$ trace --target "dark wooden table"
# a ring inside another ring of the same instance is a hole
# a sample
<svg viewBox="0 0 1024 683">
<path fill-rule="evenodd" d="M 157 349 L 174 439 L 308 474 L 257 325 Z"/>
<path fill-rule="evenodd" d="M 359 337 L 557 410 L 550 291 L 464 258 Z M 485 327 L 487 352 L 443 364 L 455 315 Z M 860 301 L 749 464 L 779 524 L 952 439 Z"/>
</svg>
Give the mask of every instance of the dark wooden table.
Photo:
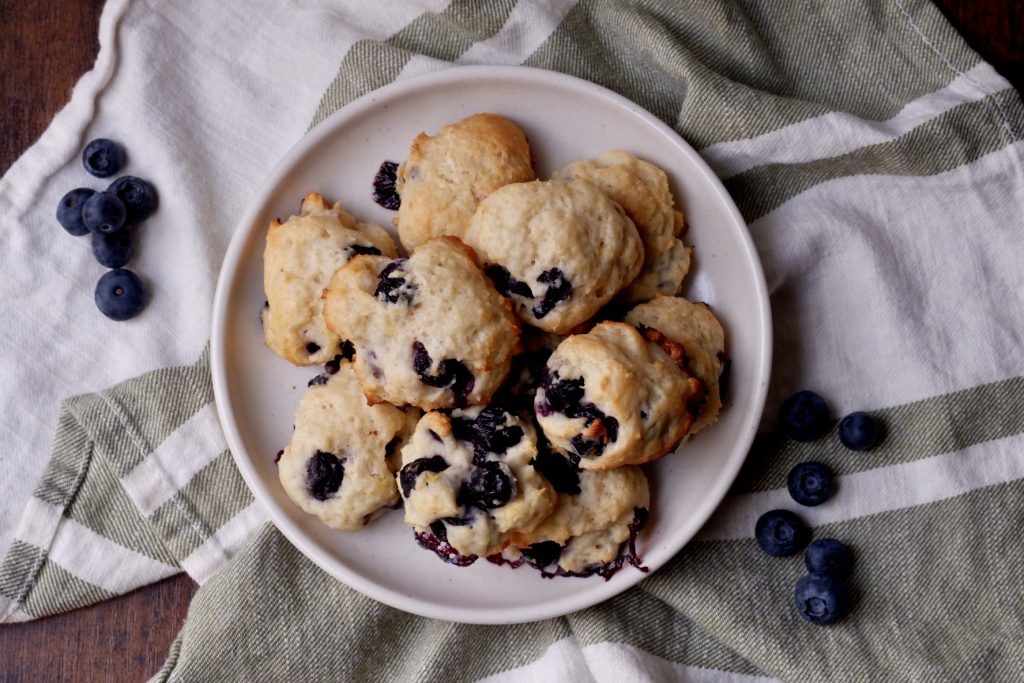
<svg viewBox="0 0 1024 683">
<path fill-rule="evenodd" d="M 160 668 L 169 646 L 180 627 L 196 587 L 187 577 L 178 576 L 95 606 L 25 624 L 0 626 L 0 681 L 6 683 L 48 681 L 143 681 Z M 4 171 L 41 134 L 55 113 L 66 103 L 76 80 L 91 67 L 99 46 L 95 35 L 103 0 L 53 0 L 49 2 L 0 1 L 0 24 L 5 28 L 0 47 L 0 66 L 3 76 L 0 103 L 0 172 Z M 936 0 L 938 4 L 975 49 L 1020 90 L 1024 90 L 1024 0 Z"/>
</svg>

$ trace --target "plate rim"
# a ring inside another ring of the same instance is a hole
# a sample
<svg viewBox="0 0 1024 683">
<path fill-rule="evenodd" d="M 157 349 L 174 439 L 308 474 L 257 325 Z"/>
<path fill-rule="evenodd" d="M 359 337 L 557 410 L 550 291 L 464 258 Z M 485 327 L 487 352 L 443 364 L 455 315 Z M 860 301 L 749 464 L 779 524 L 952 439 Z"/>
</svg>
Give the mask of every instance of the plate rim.
<svg viewBox="0 0 1024 683">
<path fill-rule="evenodd" d="M 762 371 L 754 375 L 752 411 L 741 424 L 741 434 L 716 486 L 711 489 L 693 516 L 700 518 L 700 525 L 648 573 L 624 572 L 590 590 L 579 592 L 539 605 L 528 605 L 497 609 L 444 606 L 386 588 L 352 571 L 319 546 L 281 510 L 262 482 L 246 450 L 232 410 L 226 367 L 229 301 L 240 270 L 241 258 L 263 206 L 255 201 L 236 224 L 219 271 L 214 298 L 210 343 L 210 369 L 217 415 L 233 459 L 245 483 L 277 529 L 305 556 L 334 578 L 365 595 L 397 609 L 420 616 L 455 622 L 486 625 L 522 623 L 558 617 L 598 604 L 626 590 L 652 575 L 691 542 L 718 508 L 738 474 L 756 434 L 766 401 L 772 363 L 773 335 L 770 304 L 764 271 L 747 225 L 723 184 L 695 149 L 674 130 L 638 104 L 602 86 L 568 74 L 531 67 L 503 65 L 455 66 L 393 82 L 347 103 L 310 130 L 274 165 L 254 197 L 268 197 L 305 155 L 346 123 L 375 106 L 381 97 L 398 96 L 423 88 L 480 79 L 552 84 L 599 98 L 626 110 L 674 142 L 679 152 L 687 156 L 713 189 L 738 230 L 744 252 L 755 282 L 759 323 L 763 332 L 756 360 Z"/>
</svg>

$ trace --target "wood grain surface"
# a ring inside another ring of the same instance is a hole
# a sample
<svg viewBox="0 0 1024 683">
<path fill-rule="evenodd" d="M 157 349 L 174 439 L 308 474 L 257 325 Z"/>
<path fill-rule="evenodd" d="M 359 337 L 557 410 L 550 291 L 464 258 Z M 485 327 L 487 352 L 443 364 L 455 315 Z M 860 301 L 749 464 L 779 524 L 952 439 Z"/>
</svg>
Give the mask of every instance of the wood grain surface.
<svg viewBox="0 0 1024 683">
<path fill-rule="evenodd" d="M 101 604 L 24 624 L 0 626 L 0 680 L 4 683 L 129 681 L 142 681 L 156 673 L 185 617 L 195 586 L 186 576 L 178 576 Z M 42 133 L 55 113 L 67 102 L 74 82 L 91 66 L 98 50 L 97 27 L 103 0 L 50 0 L 45 2 L 0 0 L 0 24 L 5 28 L 0 43 L 0 173 L 4 171 Z M 937 0 L 937 4 L 966 38 L 967 42 L 1020 90 L 1024 89 L 1024 0 Z"/>
</svg>

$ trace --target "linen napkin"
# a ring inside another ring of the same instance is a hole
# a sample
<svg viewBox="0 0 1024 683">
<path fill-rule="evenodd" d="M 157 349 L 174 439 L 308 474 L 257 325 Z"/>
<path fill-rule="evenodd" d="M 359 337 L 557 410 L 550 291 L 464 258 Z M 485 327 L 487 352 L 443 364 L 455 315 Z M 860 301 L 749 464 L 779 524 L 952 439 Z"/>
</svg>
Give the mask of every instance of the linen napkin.
<svg viewBox="0 0 1024 683">
<path fill-rule="evenodd" d="M 928 1 L 866 0 L 814 4 L 729 0 L 527 0 L 479 3 L 466 0 L 377 3 L 257 0 L 248 4 L 110 0 L 101 19 L 99 60 L 45 134 L 0 181 L 2 284 L 0 508 L 0 621 L 25 620 L 88 605 L 184 569 L 202 585 L 158 680 L 684 680 L 1014 680 L 1024 668 L 1021 527 L 1024 520 L 1024 320 L 1021 228 L 1024 223 L 1024 107 L 1017 93 L 969 48 Z M 460 63 L 522 64 L 572 73 L 618 91 L 655 113 L 695 146 L 721 177 L 740 207 L 760 252 L 772 298 L 775 339 L 774 371 L 763 431 L 730 495 L 699 537 L 664 568 L 612 601 L 560 619 L 506 627 L 467 626 L 414 617 L 374 602 L 326 576 L 268 525 L 234 467 L 215 419 L 206 348 L 215 277 L 233 226 L 272 166 L 307 129 L 356 97 L 400 78 Z M 65 236 L 52 217 L 59 196 L 76 185 L 97 186 L 78 163 L 83 143 L 102 135 L 128 146 L 128 172 L 154 181 L 162 207 L 145 227 L 135 267 L 154 292 L 150 307 L 131 323 L 110 323 L 92 307 L 92 285 L 101 273 L 84 241 Z M 791 465 L 813 457 L 839 472 L 838 495 L 820 507 L 799 510 L 818 535 L 840 537 L 856 550 L 854 613 L 827 629 L 803 622 L 792 606 L 793 586 L 805 570 L 799 557 L 780 560 L 763 555 L 752 538 L 756 516 L 773 507 L 794 507 L 784 483 Z M 866 454 L 845 451 L 833 435 L 811 445 L 771 438 L 778 403 L 801 387 L 826 395 L 836 415 L 869 409 L 887 425 L 884 443 Z"/>
</svg>

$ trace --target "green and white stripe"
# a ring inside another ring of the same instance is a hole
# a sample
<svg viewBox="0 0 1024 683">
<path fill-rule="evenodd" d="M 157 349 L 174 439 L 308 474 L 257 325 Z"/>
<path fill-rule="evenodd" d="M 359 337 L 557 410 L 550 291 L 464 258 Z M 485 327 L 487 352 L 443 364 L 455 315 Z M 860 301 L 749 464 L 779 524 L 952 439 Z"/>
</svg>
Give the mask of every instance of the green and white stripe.
<svg viewBox="0 0 1024 683">
<path fill-rule="evenodd" d="M 235 470 L 217 425 L 205 354 L 194 366 L 157 371 L 100 393 L 66 401 L 50 462 L 0 570 L 0 621 L 26 619 L 90 604 L 183 568 L 204 584 L 157 680 L 589 680 L 636 679 L 750 683 L 772 680 L 1015 680 L 1020 673 L 1023 599 L 1024 390 L 1019 226 L 1024 222 L 1024 108 L 1017 93 L 967 46 L 927 0 L 855 0 L 839 3 L 636 0 L 511 0 L 485 4 L 456 0 L 419 12 L 401 3 L 391 36 L 350 40 L 327 71 L 338 73 L 315 100 L 297 105 L 316 124 L 349 101 L 399 78 L 462 63 L 522 64 L 570 73 L 600 83 L 651 110 L 697 147 L 726 183 L 749 222 L 772 292 L 776 338 L 775 374 L 765 428 L 726 502 L 694 543 L 656 574 L 614 600 L 559 620 L 505 627 L 466 626 L 417 618 L 378 604 L 325 575 L 268 526 Z M 791 465 L 813 457 L 840 472 L 838 496 L 819 508 L 800 510 L 819 534 L 849 541 L 857 553 L 855 616 L 825 630 L 802 622 L 790 605 L 793 584 L 804 571 L 801 558 L 774 559 L 760 553 L 751 537 L 754 519 L 767 508 L 791 505 L 784 484 Z M 773 439 L 771 413 L 785 394 L 805 386 L 822 389 L 838 412 L 872 409 L 888 427 L 884 443 L 869 453 L 851 455 L 831 435 L 814 445 Z M 296 21 L 355 21 L 355 4 L 296 17 Z M 316 46 L 299 46 L 310 60 L 326 59 Z"/>
</svg>

